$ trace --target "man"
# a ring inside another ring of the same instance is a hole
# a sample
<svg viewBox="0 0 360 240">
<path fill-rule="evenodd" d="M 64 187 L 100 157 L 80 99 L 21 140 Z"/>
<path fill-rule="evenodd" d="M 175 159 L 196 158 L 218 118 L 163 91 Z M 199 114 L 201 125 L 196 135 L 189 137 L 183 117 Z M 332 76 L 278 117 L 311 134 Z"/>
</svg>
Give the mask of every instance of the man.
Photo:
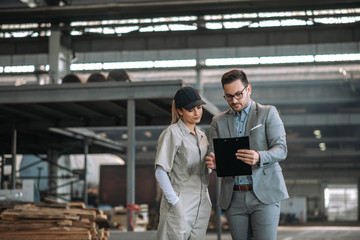
<svg viewBox="0 0 360 240">
<path fill-rule="evenodd" d="M 286 136 L 284 126 L 275 107 L 254 102 L 251 98 L 252 88 L 248 81 L 246 74 L 241 70 L 234 69 L 224 74 L 221 79 L 225 100 L 229 103 L 230 109 L 215 116 L 212 121 L 210 129 L 210 154 L 206 158 L 207 167 L 216 171 L 216 160 L 213 151 L 213 138 L 223 138 L 249 136 L 250 149 L 239 149 L 235 155 L 238 160 L 252 166 L 252 175 L 227 177 L 221 178 L 221 189 L 218 204 L 225 212 L 229 223 L 232 239 L 237 240 L 249 239 L 262 240 L 276 240 L 280 211 L 280 201 L 289 198 L 279 161 L 285 160 L 287 155 Z"/>
</svg>

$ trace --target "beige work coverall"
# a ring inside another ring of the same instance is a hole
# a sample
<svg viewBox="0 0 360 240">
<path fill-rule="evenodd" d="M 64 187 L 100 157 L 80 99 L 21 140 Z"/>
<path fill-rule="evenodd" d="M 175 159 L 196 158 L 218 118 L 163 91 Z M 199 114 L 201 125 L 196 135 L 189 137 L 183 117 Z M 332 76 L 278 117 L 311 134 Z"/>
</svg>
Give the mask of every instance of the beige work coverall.
<svg viewBox="0 0 360 240">
<path fill-rule="evenodd" d="M 159 138 L 158 142 L 155 166 L 160 165 L 168 174 L 172 185 L 180 200 L 173 206 L 167 201 L 163 194 L 160 207 L 160 218 L 157 233 L 157 240 L 200 240 L 205 239 L 206 232 L 208 225 L 211 209 L 211 204 L 208 192 L 209 172 L 205 164 L 205 158 L 208 148 L 208 141 L 206 135 L 196 127 L 196 135 L 193 135 L 181 119 L 176 123 L 171 125 L 163 131 Z"/>
</svg>

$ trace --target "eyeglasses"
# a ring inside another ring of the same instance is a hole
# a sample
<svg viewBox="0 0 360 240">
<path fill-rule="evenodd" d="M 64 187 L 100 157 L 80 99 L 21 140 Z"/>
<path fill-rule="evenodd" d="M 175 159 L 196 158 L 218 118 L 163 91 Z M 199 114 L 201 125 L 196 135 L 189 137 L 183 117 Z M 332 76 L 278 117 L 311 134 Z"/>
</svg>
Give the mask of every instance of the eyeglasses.
<svg viewBox="0 0 360 240">
<path fill-rule="evenodd" d="M 237 100 L 239 100 L 243 98 L 243 94 L 247 88 L 248 85 L 246 85 L 243 90 L 235 93 L 235 95 L 227 94 L 223 96 L 225 100 L 230 101 L 234 98 Z"/>
</svg>

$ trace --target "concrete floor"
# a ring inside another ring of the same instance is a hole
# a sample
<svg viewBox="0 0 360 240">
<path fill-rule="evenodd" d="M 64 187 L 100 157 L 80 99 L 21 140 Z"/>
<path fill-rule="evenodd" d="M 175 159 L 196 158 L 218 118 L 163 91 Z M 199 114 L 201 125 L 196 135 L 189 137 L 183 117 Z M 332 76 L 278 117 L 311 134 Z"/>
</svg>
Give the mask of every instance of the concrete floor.
<svg viewBox="0 0 360 240">
<path fill-rule="evenodd" d="M 341 226 L 327 226 L 323 225 L 313 226 L 306 226 L 302 225 L 294 226 L 279 226 L 278 235 L 277 240 L 360 240 L 360 222 L 355 224 L 348 224 L 351 226 L 344 226 L 342 223 Z M 128 232 L 110 231 L 110 240 L 155 240 L 156 233 L 155 231 L 139 232 Z M 209 232 L 207 235 L 206 240 L 218 240 L 216 232 Z M 221 235 L 221 240 L 231 240 L 230 232 L 224 231 Z"/>
</svg>

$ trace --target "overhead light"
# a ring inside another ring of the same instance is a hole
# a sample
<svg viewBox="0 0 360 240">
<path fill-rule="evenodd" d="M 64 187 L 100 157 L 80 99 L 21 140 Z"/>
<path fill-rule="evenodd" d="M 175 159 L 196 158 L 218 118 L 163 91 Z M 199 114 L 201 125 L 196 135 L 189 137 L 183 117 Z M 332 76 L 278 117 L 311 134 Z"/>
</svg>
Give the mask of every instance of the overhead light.
<svg viewBox="0 0 360 240">
<path fill-rule="evenodd" d="M 217 66 L 236 65 L 253 65 L 258 64 L 260 63 L 260 59 L 257 57 L 246 57 L 242 58 L 210 58 L 205 60 L 205 65 L 208 66 Z"/>
<path fill-rule="evenodd" d="M 152 135 L 151 131 L 144 131 L 144 135 L 149 138 L 153 137 L 152 136 Z"/>
<path fill-rule="evenodd" d="M 314 130 L 313 133 L 315 136 L 315 138 L 320 139 L 322 138 L 321 130 Z"/>
<path fill-rule="evenodd" d="M 339 69 L 339 73 L 344 75 L 345 77 L 347 73 L 345 69 L 341 68 Z"/>
<path fill-rule="evenodd" d="M 301 63 L 324 62 L 329 62 L 352 61 L 360 61 L 360 53 L 345 53 L 343 54 L 334 54 L 312 55 L 305 55 L 283 56 L 275 56 L 253 57 L 231 58 L 209 58 L 205 60 L 205 66 L 221 66 L 242 65 L 246 65 L 269 64 L 276 64 L 297 63 Z"/>
<path fill-rule="evenodd" d="M 348 61 L 359 61 L 360 59 L 360 53 L 345 53 L 343 54 L 331 54 L 315 55 L 315 62 L 331 62 Z"/>
<path fill-rule="evenodd" d="M 33 8 L 37 7 L 37 5 L 36 0 L 21 0 L 21 2 L 22 2 L 28 6 L 28 7 Z"/>
<path fill-rule="evenodd" d="M 68 4 L 68 0 L 45 0 L 48 6 L 64 6 Z"/>
<path fill-rule="evenodd" d="M 326 151 L 326 144 L 323 142 L 319 144 L 319 147 L 321 151 Z"/>
<path fill-rule="evenodd" d="M 101 70 L 102 68 L 102 63 L 84 63 L 80 64 L 71 64 L 70 69 L 72 70 L 70 71 L 74 71 L 79 70 L 77 71 L 86 70 Z"/>
<path fill-rule="evenodd" d="M 23 66 L 5 66 L 4 71 L 6 73 L 21 73 L 34 72 L 35 70 L 35 66 L 33 65 L 25 65 Z"/>
<path fill-rule="evenodd" d="M 276 56 L 264 57 L 260 57 L 260 64 L 272 64 L 291 63 L 301 63 L 312 62 L 314 61 L 314 57 L 311 55 L 300 55 L 296 56 Z"/>
<path fill-rule="evenodd" d="M 115 69 L 133 69 L 148 68 L 152 68 L 153 66 L 153 61 L 132 61 L 130 62 L 107 62 L 103 63 L 102 67 L 104 70 Z"/>
<path fill-rule="evenodd" d="M 156 68 L 160 68 L 183 67 L 195 67 L 196 65 L 196 60 L 194 59 L 184 59 L 182 60 L 162 60 L 154 61 L 154 67 Z"/>
</svg>

